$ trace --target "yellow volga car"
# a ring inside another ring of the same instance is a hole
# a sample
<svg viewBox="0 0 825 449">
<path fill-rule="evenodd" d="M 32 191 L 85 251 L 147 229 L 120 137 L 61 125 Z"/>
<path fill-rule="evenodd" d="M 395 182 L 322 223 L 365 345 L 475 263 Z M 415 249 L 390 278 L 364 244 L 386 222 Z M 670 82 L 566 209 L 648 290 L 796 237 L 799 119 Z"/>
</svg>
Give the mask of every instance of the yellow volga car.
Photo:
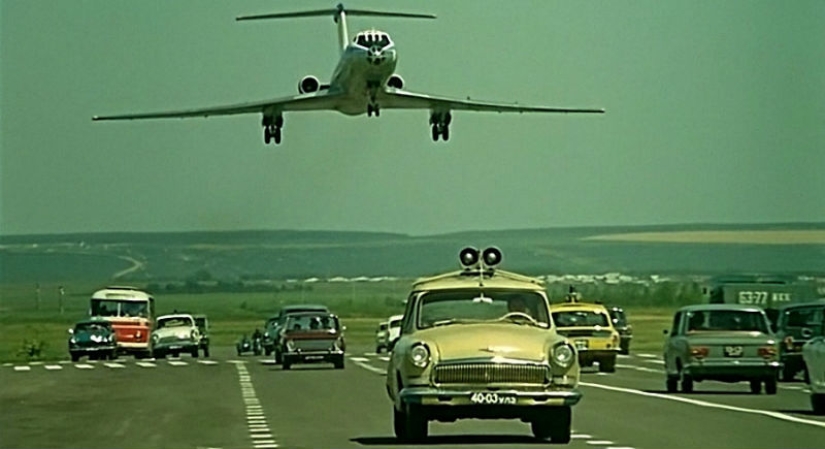
<svg viewBox="0 0 825 449">
<path fill-rule="evenodd" d="M 481 252 L 473 248 L 465 248 L 459 255 L 464 269 L 421 280 L 415 283 L 408 299 L 399 337 L 392 353 L 387 373 L 387 390 L 394 407 L 394 430 L 398 438 L 407 441 L 419 441 L 427 437 L 429 421 L 453 422 L 458 419 L 517 419 L 529 423 L 536 438 L 562 444 L 570 442 L 572 407 L 582 399 L 578 386 L 580 372 L 575 347 L 555 330 L 549 315 L 549 303 L 541 280 L 493 268 L 502 258 L 497 248 L 488 248 Z"/>
<path fill-rule="evenodd" d="M 593 362 L 598 362 L 599 372 L 615 372 L 616 359 L 620 349 L 620 334 L 614 327 L 607 308 L 602 304 L 579 302 L 575 296 L 568 296 L 567 302 L 552 304 L 550 309 L 557 332 L 572 340 L 578 352 L 579 363 L 584 367 L 592 366 Z"/>
</svg>

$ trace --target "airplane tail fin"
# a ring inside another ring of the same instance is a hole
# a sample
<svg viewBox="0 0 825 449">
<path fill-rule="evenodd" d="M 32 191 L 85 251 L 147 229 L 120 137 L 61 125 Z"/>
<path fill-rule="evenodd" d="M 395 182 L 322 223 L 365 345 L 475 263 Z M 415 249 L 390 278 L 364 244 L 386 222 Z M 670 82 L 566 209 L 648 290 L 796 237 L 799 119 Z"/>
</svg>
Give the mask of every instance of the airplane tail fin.
<svg viewBox="0 0 825 449">
<path fill-rule="evenodd" d="M 349 41 L 346 19 L 346 15 L 359 16 L 388 17 L 405 18 L 418 18 L 435 19 L 436 15 L 428 14 L 394 12 L 369 10 L 363 9 L 345 9 L 343 4 L 339 3 L 335 8 L 279 13 L 239 16 L 235 19 L 239 21 L 285 18 L 294 18 L 324 16 L 332 16 L 338 27 L 339 46 L 342 52 L 349 43 Z"/>
</svg>

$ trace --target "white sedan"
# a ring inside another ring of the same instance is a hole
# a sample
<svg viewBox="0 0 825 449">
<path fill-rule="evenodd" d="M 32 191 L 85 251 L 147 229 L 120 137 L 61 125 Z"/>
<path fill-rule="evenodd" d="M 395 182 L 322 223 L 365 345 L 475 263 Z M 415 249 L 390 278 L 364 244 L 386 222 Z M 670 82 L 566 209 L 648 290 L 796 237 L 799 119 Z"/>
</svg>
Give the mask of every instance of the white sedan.
<svg viewBox="0 0 825 449">
<path fill-rule="evenodd" d="M 809 374 L 809 385 L 811 392 L 810 398 L 812 407 L 814 414 L 825 415 L 825 323 L 822 323 L 817 333 L 811 332 L 814 336 L 802 347 L 803 358 Z"/>
</svg>

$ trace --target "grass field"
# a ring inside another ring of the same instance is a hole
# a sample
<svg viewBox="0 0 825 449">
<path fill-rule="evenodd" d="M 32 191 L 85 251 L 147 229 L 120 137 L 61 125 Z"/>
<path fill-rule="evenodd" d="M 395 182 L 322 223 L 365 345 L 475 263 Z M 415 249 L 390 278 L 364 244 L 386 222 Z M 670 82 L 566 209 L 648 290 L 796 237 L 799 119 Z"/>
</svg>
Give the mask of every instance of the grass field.
<svg viewBox="0 0 825 449">
<path fill-rule="evenodd" d="M 210 320 L 212 344 L 218 346 L 233 346 L 243 333 L 249 334 L 257 327 L 262 328 L 265 319 L 275 313 L 282 305 L 296 303 L 316 303 L 328 305 L 333 312 L 338 314 L 347 328 L 347 340 L 352 345 L 371 345 L 377 323 L 393 314 L 403 313 L 403 304 L 409 290 L 409 281 L 372 283 L 318 283 L 309 288 L 263 292 L 187 294 L 165 294 L 156 297 L 157 314 L 169 313 L 176 310 L 207 314 Z M 64 285 L 63 310 L 61 314 L 58 285 L 41 285 L 39 307 L 36 290 L 30 286 L 0 286 L 0 362 L 21 361 L 34 359 L 51 360 L 67 358 L 67 329 L 87 315 L 90 294 L 100 285 Z M 629 298 L 624 306 L 634 327 L 633 350 L 655 351 L 661 347 L 662 339 L 661 331 L 668 323 L 676 305 L 666 306 L 634 305 Z M 41 353 L 34 358 L 20 351 L 29 344 L 41 345 Z"/>
<path fill-rule="evenodd" d="M 583 238 L 587 240 L 638 242 L 678 243 L 753 244 L 781 245 L 812 244 L 825 244 L 825 230 L 728 230 L 724 231 L 695 231 L 673 232 L 646 232 L 599 235 Z"/>
</svg>

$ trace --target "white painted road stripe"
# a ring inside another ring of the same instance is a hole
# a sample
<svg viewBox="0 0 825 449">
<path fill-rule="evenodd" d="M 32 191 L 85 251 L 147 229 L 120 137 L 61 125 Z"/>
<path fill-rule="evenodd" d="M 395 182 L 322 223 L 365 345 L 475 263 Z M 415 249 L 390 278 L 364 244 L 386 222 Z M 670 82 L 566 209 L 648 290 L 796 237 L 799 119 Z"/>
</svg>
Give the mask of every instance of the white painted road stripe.
<svg viewBox="0 0 825 449">
<path fill-rule="evenodd" d="M 589 439 L 593 437 L 591 435 L 583 434 L 574 434 L 570 436 L 573 439 Z"/>
<path fill-rule="evenodd" d="M 610 445 L 615 444 L 611 441 L 605 440 L 595 440 L 591 441 L 587 441 L 587 444 L 594 445 Z"/>
<path fill-rule="evenodd" d="M 198 363 L 205 365 L 217 365 L 218 363 L 217 361 L 209 360 L 199 360 Z"/>
<path fill-rule="evenodd" d="M 87 364 L 76 364 L 75 367 L 79 369 L 93 369 L 94 367 L 93 365 Z"/>
<path fill-rule="evenodd" d="M 30 371 L 32 367 L 28 366 L 15 366 L 14 369 L 16 371 Z"/>
<path fill-rule="evenodd" d="M 355 362 L 365 362 L 369 361 L 369 359 L 364 357 L 350 357 L 350 361 L 351 360 Z"/>
<path fill-rule="evenodd" d="M 46 365 L 43 367 L 47 370 L 62 370 L 62 366 L 60 365 Z"/>
<path fill-rule="evenodd" d="M 648 363 L 651 363 L 663 365 L 666 363 L 662 360 L 656 359 L 645 359 L 647 360 L 643 360 Z"/>
<path fill-rule="evenodd" d="M 378 358 L 384 361 L 389 361 L 390 359 L 391 358 L 386 356 L 382 356 Z"/>
<path fill-rule="evenodd" d="M 35 366 L 44 364 L 44 362 L 42 361 L 31 361 L 33 362 L 29 362 L 29 365 Z"/>
<path fill-rule="evenodd" d="M 252 446 L 256 449 L 262 449 L 279 448 L 278 444 L 274 443 L 271 443 L 267 444 L 255 444 Z"/>
<path fill-rule="evenodd" d="M 3 366 L 6 367 L 12 367 L 13 365 L 13 363 L 7 362 L 8 363 L 3 363 Z"/>
<path fill-rule="evenodd" d="M 71 361 L 67 360 L 62 360 L 57 363 L 62 364 L 68 364 L 72 363 Z"/>
<path fill-rule="evenodd" d="M 654 354 L 638 353 L 640 354 L 637 354 L 638 357 L 649 358 L 658 358 L 658 356 Z"/>
<path fill-rule="evenodd" d="M 137 365 L 141 367 L 148 368 L 153 368 L 157 366 L 156 364 L 149 362 L 136 362 Z"/>
<path fill-rule="evenodd" d="M 755 409 L 751 409 L 709 402 L 677 396 L 654 393 L 600 384 L 580 382 L 579 385 L 632 394 L 654 398 L 675 401 L 705 407 L 766 416 L 781 420 L 825 428 L 825 421 L 819 421 L 804 419 L 778 412 Z"/>
<path fill-rule="evenodd" d="M 251 433 L 266 433 L 271 431 L 267 428 L 265 427 L 263 428 L 250 428 L 249 431 Z"/>
<path fill-rule="evenodd" d="M 616 367 L 620 368 L 637 370 L 638 371 L 647 372 L 651 373 L 664 374 L 664 370 L 657 369 L 639 366 L 631 365 L 620 364 L 616 364 Z"/>
<path fill-rule="evenodd" d="M 121 364 L 117 363 L 107 362 L 108 363 L 104 363 L 104 365 L 110 368 L 124 368 L 125 366 Z"/>
<path fill-rule="evenodd" d="M 169 365 L 176 366 L 184 366 L 188 365 L 188 363 L 183 361 L 175 360 L 169 360 L 168 363 Z"/>
</svg>

